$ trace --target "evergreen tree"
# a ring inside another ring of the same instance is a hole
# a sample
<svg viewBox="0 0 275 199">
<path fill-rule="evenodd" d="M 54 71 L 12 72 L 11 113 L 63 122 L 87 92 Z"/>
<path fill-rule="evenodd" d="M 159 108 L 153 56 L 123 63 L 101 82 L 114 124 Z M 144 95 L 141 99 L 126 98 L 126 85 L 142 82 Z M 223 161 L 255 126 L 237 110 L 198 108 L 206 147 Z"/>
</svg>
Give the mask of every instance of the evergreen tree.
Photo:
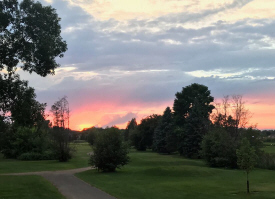
<svg viewBox="0 0 275 199">
<path fill-rule="evenodd" d="M 124 140 L 127 141 L 129 140 L 129 135 L 131 130 L 134 130 L 137 126 L 136 118 L 132 118 L 131 121 L 129 121 L 126 128 L 124 132 Z"/>
<path fill-rule="evenodd" d="M 167 107 L 165 110 L 163 115 L 157 127 L 156 128 L 154 133 L 153 148 L 156 152 L 161 153 L 170 153 L 174 151 L 172 145 L 174 145 L 174 147 L 176 143 L 170 143 L 173 142 L 173 139 L 171 139 L 174 134 L 173 133 L 173 120 L 172 113 L 170 107 Z"/>
<path fill-rule="evenodd" d="M 203 137 L 206 133 L 210 124 L 209 116 L 215 106 L 211 105 L 214 99 L 210 94 L 210 92 L 206 86 L 195 83 L 191 85 L 183 88 L 181 92 L 176 93 L 176 98 L 174 101 L 174 113 L 175 123 L 179 128 L 178 134 L 179 140 L 178 149 L 181 155 L 194 158 L 199 156 L 199 152 L 201 149 L 200 145 Z"/>
</svg>

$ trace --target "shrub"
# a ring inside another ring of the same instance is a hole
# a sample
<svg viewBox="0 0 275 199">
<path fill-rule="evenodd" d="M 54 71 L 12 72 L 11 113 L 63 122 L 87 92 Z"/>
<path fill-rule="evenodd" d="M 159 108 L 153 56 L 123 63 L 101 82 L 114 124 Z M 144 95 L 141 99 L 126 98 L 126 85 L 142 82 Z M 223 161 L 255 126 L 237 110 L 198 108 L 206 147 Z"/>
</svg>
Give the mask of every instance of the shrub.
<svg viewBox="0 0 275 199">
<path fill-rule="evenodd" d="M 201 152 L 203 157 L 210 166 L 217 167 L 227 167 L 236 168 L 237 166 L 237 161 L 236 150 L 238 146 L 237 144 L 226 130 L 222 128 L 215 128 L 205 135 L 202 142 L 202 150 Z"/>
<path fill-rule="evenodd" d="M 128 153 L 128 149 L 127 145 L 122 142 L 122 137 L 120 132 L 119 129 L 115 128 L 116 127 L 113 127 L 109 128 L 104 130 L 104 131 L 97 135 L 97 137 L 93 146 L 94 153 L 91 156 L 90 160 L 90 164 L 95 166 L 99 171 L 110 172 L 112 172 L 124 165 L 126 165 L 129 161 Z"/>
<path fill-rule="evenodd" d="M 35 160 L 51 160 L 55 159 L 55 156 L 53 152 L 51 151 L 45 151 L 44 153 L 30 152 L 24 153 L 20 155 L 17 159 L 22 160 L 28 160 L 26 161 Z"/>
<path fill-rule="evenodd" d="M 69 144 L 70 132 L 70 130 L 62 127 L 60 127 L 54 126 L 51 132 L 52 140 L 52 149 L 56 159 L 57 159 L 61 162 L 65 162 L 72 158 L 72 153 L 74 152 L 74 148 Z"/>
</svg>

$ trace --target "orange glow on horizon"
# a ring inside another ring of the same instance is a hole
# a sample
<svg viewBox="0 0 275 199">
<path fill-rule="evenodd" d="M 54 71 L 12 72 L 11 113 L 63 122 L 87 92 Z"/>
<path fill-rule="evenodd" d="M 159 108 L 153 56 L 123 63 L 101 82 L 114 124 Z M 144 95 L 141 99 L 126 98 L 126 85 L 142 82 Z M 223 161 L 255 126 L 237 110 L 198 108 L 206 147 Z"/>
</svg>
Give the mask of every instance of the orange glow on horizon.
<svg viewBox="0 0 275 199">
<path fill-rule="evenodd" d="M 151 104 L 145 103 L 136 103 L 123 106 L 123 105 L 112 103 L 92 104 L 88 104 L 80 108 L 75 110 L 71 113 L 70 122 L 70 128 L 74 130 L 82 130 L 85 128 L 89 128 L 93 126 L 102 127 L 109 126 L 116 126 L 121 129 L 126 128 L 127 122 L 133 118 L 126 118 L 119 120 L 129 113 L 133 113 L 136 117 L 137 122 L 140 123 L 140 120 L 152 114 L 162 114 L 166 107 L 170 106 L 171 109 L 173 105 L 173 101 L 169 101 L 167 102 Z M 275 129 L 275 105 L 270 102 L 264 102 L 252 103 L 256 100 L 243 98 L 247 102 L 245 105 L 250 111 L 253 114 L 250 120 L 251 125 L 257 124 L 257 128 L 262 130 L 265 129 Z M 216 100 L 219 101 L 219 99 Z"/>
</svg>

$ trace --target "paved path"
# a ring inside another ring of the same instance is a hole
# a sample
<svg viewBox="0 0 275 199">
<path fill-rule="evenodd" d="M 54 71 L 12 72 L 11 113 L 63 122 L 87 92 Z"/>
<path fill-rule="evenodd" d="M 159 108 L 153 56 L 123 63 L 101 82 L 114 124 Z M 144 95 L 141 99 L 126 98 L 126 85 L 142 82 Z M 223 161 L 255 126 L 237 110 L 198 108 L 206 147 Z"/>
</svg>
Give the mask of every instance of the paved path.
<svg viewBox="0 0 275 199">
<path fill-rule="evenodd" d="M 38 175 L 42 176 L 49 181 L 55 186 L 57 187 L 61 194 L 62 194 L 68 199 L 115 199 L 114 197 L 98 189 L 93 187 L 87 183 L 74 176 L 74 174 L 79 172 L 86 171 L 91 169 L 91 167 L 86 167 L 88 168 L 83 168 L 70 170 L 56 171 L 49 171 L 33 172 L 23 173 L 1 174 L 4 175 Z"/>
</svg>

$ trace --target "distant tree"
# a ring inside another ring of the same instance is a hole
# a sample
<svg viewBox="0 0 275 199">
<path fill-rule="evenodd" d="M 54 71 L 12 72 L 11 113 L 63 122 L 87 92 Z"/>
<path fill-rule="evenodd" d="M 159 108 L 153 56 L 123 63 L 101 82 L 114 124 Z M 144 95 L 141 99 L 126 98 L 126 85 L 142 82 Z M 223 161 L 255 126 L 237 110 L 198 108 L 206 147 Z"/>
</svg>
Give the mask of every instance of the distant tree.
<svg viewBox="0 0 275 199">
<path fill-rule="evenodd" d="M 132 118 L 131 121 L 128 122 L 126 128 L 124 132 L 124 140 L 127 141 L 129 140 L 129 135 L 131 130 L 135 129 L 138 125 L 137 126 L 136 118 Z"/>
<path fill-rule="evenodd" d="M 249 121 L 252 116 L 251 112 L 245 107 L 245 103 L 243 99 L 242 95 L 233 95 L 231 96 L 227 95 L 222 99 L 222 103 L 217 103 L 216 101 L 215 107 L 215 111 L 212 115 L 212 120 L 214 125 L 217 126 L 226 128 L 229 133 L 237 140 L 240 135 L 240 129 L 251 128 L 255 127 L 257 125 L 253 125 L 249 124 Z"/>
<path fill-rule="evenodd" d="M 55 62 L 55 57 L 63 57 L 63 53 L 67 50 L 66 42 L 62 40 L 61 34 L 61 28 L 59 23 L 60 19 L 55 11 L 56 10 L 49 6 L 42 6 L 41 3 L 30 0 L 24 0 L 20 3 L 16 0 L 4 0 L 0 2 L 0 71 L 4 68 L 9 72 L 15 71 L 15 68 L 20 61 L 22 69 L 31 73 L 34 72 L 41 76 L 45 76 L 48 74 L 54 74 L 54 69 L 60 66 Z"/>
<path fill-rule="evenodd" d="M 177 142 L 171 143 L 172 139 L 173 141 L 172 136 L 174 135 L 173 130 L 174 132 L 173 120 L 172 113 L 170 107 L 167 107 L 164 112 L 162 117 L 159 122 L 154 132 L 153 147 L 154 151 L 158 152 L 159 153 L 170 153 L 176 151 L 176 147 L 171 147 L 171 145 L 174 145 L 175 146 Z"/>
<path fill-rule="evenodd" d="M 173 105 L 174 112 L 175 124 L 180 128 L 177 128 L 179 141 L 178 144 L 178 149 L 181 155 L 192 158 L 198 157 L 201 149 L 201 142 L 203 137 L 206 133 L 211 123 L 210 122 L 209 116 L 212 111 L 215 107 L 211 104 L 214 99 L 210 94 L 210 92 L 206 86 L 194 83 L 189 86 L 184 87 L 181 92 L 176 93 L 176 98 L 174 101 L 174 107 Z"/>
<path fill-rule="evenodd" d="M 94 145 L 95 141 L 96 138 L 98 134 L 104 131 L 104 129 L 100 128 L 93 127 L 88 129 L 87 129 L 84 131 L 88 133 L 87 136 L 87 140 L 90 145 Z"/>
<path fill-rule="evenodd" d="M 58 126 L 64 128 L 69 128 L 69 122 L 70 114 L 69 103 L 66 96 L 63 97 L 54 103 L 51 108 L 51 112 L 53 116 L 53 120 L 54 126 Z"/>
<path fill-rule="evenodd" d="M 114 127 L 113 127 L 105 129 L 105 130 L 99 134 L 97 134 L 97 137 L 93 146 L 93 152 L 95 152 L 91 155 L 90 164 L 95 166 L 99 171 L 109 172 L 113 172 L 114 171 L 118 168 L 125 165 L 129 162 L 128 149 L 126 144 L 122 142 L 122 137 L 120 132 L 119 129 L 118 129 Z"/>
<path fill-rule="evenodd" d="M 131 140 L 132 143 L 137 150 L 141 150 L 142 151 L 147 149 L 148 148 L 152 148 L 154 132 L 162 116 L 155 114 L 152 115 L 148 116 L 147 117 L 142 119 L 136 130 L 132 130 L 130 134 Z"/>
<path fill-rule="evenodd" d="M 249 193 L 249 173 L 253 170 L 258 158 L 255 152 L 255 151 L 254 147 L 251 146 L 249 142 L 246 138 L 243 138 L 240 147 L 241 148 L 236 150 L 238 160 L 237 162 L 239 167 L 244 170 L 246 171 L 247 177 L 247 193 Z"/>
</svg>

